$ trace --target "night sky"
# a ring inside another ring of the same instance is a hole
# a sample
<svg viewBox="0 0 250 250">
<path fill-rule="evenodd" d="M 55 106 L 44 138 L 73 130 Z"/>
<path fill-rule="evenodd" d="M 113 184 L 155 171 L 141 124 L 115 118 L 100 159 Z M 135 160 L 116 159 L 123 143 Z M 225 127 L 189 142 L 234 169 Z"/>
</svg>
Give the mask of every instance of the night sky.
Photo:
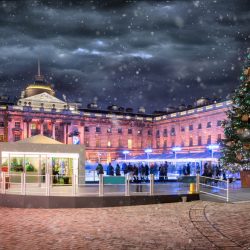
<svg viewBox="0 0 250 250">
<path fill-rule="evenodd" d="M 37 69 L 37 57 L 41 62 L 41 69 L 47 80 L 52 83 L 59 96 L 66 95 L 69 101 L 77 101 L 83 103 L 84 108 L 90 102 L 97 101 L 98 105 L 104 109 L 111 104 L 137 109 L 140 105 L 145 107 L 147 112 L 162 110 L 168 106 L 175 106 L 183 103 L 188 104 L 193 104 L 194 100 L 202 96 L 225 99 L 239 83 L 243 59 L 250 44 L 250 0 L 155 1 L 123 1 L 119 0 L 107 1 L 30 1 L 20 0 L 18 1 L 0 1 L 0 95 L 18 96 L 28 83 L 33 82 Z"/>
</svg>

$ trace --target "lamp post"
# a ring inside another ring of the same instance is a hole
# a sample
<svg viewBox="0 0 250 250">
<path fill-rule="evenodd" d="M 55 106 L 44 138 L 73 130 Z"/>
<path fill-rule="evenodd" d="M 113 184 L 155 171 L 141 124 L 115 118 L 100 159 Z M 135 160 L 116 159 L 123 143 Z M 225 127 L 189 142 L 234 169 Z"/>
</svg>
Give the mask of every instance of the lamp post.
<svg viewBox="0 0 250 250">
<path fill-rule="evenodd" d="M 211 149 L 212 159 L 215 158 L 213 157 L 214 151 L 215 149 L 219 149 L 219 145 L 216 144 L 212 145 L 212 144 L 207 147 L 210 151 Z"/>
<path fill-rule="evenodd" d="M 149 163 L 149 154 L 152 153 L 152 149 L 150 148 L 146 149 L 144 151 L 147 155 L 147 159 Z"/>
<path fill-rule="evenodd" d="M 125 160 L 126 162 L 126 155 L 130 153 L 128 150 L 124 150 L 122 153 L 124 154 Z"/>
<path fill-rule="evenodd" d="M 173 147 L 172 150 L 175 154 L 175 168 L 177 164 L 176 160 L 177 158 L 177 152 L 181 151 L 181 147 Z"/>
</svg>

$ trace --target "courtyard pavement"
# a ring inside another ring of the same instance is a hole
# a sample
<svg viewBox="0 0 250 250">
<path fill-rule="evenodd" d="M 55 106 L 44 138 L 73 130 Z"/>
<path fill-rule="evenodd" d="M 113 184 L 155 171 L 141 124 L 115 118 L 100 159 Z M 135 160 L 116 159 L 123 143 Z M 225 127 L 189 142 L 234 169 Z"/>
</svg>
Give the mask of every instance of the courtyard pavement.
<svg viewBox="0 0 250 250">
<path fill-rule="evenodd" d="M 30 209 L 0 208 L 0 249 L 23 249 L 21 250 L 32 249 L 110 249 L 184 249 L 250 249 L 250 203 L 232 204 L 198 201 L 186 203 L 177 203 L 137 206 L 105 208 L 61 209 Z"/>
</svg>

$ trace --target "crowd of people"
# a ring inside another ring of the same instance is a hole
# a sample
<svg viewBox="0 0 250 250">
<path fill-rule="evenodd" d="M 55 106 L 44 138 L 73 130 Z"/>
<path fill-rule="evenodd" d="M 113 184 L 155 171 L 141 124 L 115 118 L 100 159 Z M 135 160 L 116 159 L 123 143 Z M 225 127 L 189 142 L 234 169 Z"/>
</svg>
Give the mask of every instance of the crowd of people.
<svg viewBox="0 0 250 250">
<path fill-rule="evenodd" d="M 109 176 L 118 176 L 125 175 L 129 174 L 134 181 L 138 181 L 139 180 L 143 181 L 147 181 L 149 180 L 149 176 L 150 174 L 159 175 L 159 180 L 163 182 L 167 180 L 168 168 L 168 163 L 166 162 L 163 164 L 158 165 L 156 163 L 148 165 L 147 163 L 143 163 L 135 164 L 128 163 L 128 164 L 124 162 L 120 165 L 118 162 L 115 167 L 110 163 L 108 165 L 106 169 L 106 174 Z M 102 164 L 98 163 L 96 170 L 98 175 L 100 174 L 104 174 L 104 169 Z"/>
<path fill-rule="evenodd" d="M 121 164 L 117 163 L 114 167 L 110 162 L 105 169 L 106 175 L 111 176 L 119 176 L 129 174 L 130 177 L 136 181 L 140 179 L 145 181 L 149 180 L 149 175 L 152 174 L 159 177 L 159 181 L 164 182 L 168 180 L 168 176 L 169 170 L 175 168 L 175 172 L 176 170 L 180 176 L 188 176 L 192 174 L 200 174 L 205 177 L 216 178 L 221 178 L 226 179 L 226 174 L 221 169 L 219 165 L 213 165 L 209 163 L 204 163 L 202 174 L 201 169 L 199 162 L 194 164 L 188 163 L 181 166 L 179 165 L 177 168 L 166 161 L 167 162 L 161 163 L 153 163 L 149 164 L 144 162 L 138 163 L 133 164 L 129 163 L 128 164 L 124 162 Z M 99 162 L 96 168 L 97 174 L 104 174 L 104 166 Z"/>
</svg>

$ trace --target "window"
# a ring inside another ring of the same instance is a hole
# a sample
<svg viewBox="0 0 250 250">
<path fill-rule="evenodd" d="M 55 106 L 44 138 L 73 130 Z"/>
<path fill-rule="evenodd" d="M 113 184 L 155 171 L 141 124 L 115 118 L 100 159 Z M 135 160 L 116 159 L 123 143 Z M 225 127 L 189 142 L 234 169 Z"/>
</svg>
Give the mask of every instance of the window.
<svg viewBox="0 0 250 250">
<path fill-rule="evenodd" d="M 101 144 L 99 139 L 96 139 L 96 147 L 101 147 Z"/>
<path fill-rule="evenodd" d="M 211 135 L 209 135 L 207 139 L 207 144 L 210 145 L 211 143 Z"/>
<path fill-rule="evenodd" d="M 175 128 L 171 128 L 171 136 L 175 136 Z"/>
<path fill-rule="evenodd" d="M 101 128 L 100 127 L 96 127 L 96 133 L 101 133 Z"/>
<path fill-rule="evenodd" d="M 33 130 L 37 129 L 36 123 L 31 123 L 31 129 Z"/>
<path fill-rule="evenodd" d="M 107 131 L 107 133 L 112 133 L 112 129 L 110 128 L 108 128 Z"/>
<path fill-rule="evenodd" d="M 198 129 L 202 129 L 202 124 L 200 124 L 202 123 L 198 124 Z"/>
<path fill-rule="evenodd" d="M 156 143 L 156 147 L 159 148 L 160 148 L 160 140 L 157 140 Z"/>
<path fill-rule="evenodd" d="M 0 121 L 0 127 L 4 127 L 4 122 L 2 121 Z"/>
<path fill-rule="evenodd" d="M 167 134 L 167 129 L 164 129 L 163 134 L 164 137 L 167 137 L 168 133 Z"/>
<path fill-rule="evenodd" d="M 151 136 L 152 134 L 152 130 L 148 130 L 148 136 Z"/>
<path fill-rule="evenodd" d="M 15 122 L 15 128 L 20 128 L 21 127 L 21 123 L 19 122 Z"/>
<path fill-rule="evenodd" d="M 0 142 L 3 142 L 4 140 L 4 135 L 0 135 Z"/>
<path fill-rule="evenodd" d="M 138 130 L 137 133 L 137 135 L 142 135 L 142 130 Z"/>
<path fill-rule="evenodd" d="M 222 123 L 221 119 L 220 121 L 219 119 L 217 122 L 217 127 L 221 127 Z"/>
<path fill-rule="evenodd" d="M 193 129 L 193 125 L 189 125 L 189 131 L 192 131 Z"/>
<path fill-rule="evenodd" d="M 189 139 L 189 146 L 193 146 L 193 138 L 191 136 Z"/>
<path fill-rule="evenodd" d="M 163 147 L 166 148 L 167 148 L 167 140 L 164 140 L 164 142 Z"/>
<path fill-rule="evenodd" d="M 118 134 L 122 134 L 122 128 L 118 128 Z"/>
<path fill-rule="evenodd" d="M 15 134 L 14 137 L 14 141 L 19 141 L 21 138 L 19 134 Z"/>
<path fill-rule="evenodd" d="M 198 136 L 198 146 L 201 146 L 202 144 L 202 137 L 200 136 Z"/>
<path fill-rule="evenodd" d="M 128 130 L 128 134 L 132 134 L 132 129 L 130 127 Z"/>
<path fill-rule="evenodd" d="M 84 143 L 86 147 L 89 147 L 89 139 L 87 138 L 85 138 Z"/>
<path fill-rule="evenodd" d="M 108 147 L 111 147 L 111 141 L 108 141 L 107 144 Z"/>
<path fill-rule="evenodd" d="M 184 141 L 181 142 L 181 147 L 184 147 L 185 145 Z"/>
<path fill-rule="evenodd" d="M 185 132 L 185 127 L 181 127 L 181 132 Z"/>
<path fill-rule="evenodd" d="M 171 143 L 171 147 L 175 147 L 175 141 L 172 141 Z"/>
<path fill-rule="evenodd" d="M 147 147 L 150 148 L 152 147 L 152 142 L 150 138 L 147 142 Z"/>
<path fill-rule="evenodd" d="M 120 137 L 118 140 L 118 145 L 119 147 L 123 147 L 122 139 Z"/>
<path fill-rule="evenodd" d="M 222 141 L 222 139 L 221 134 L 218 134 L 217 137 L 217 143 L 221 143 Z"/>
<path fill-rule="evenodd" d="M 132 140 L 130 139 L 128 139 L 128 149 L 132 149 Z"/>
<path fill-rule="evenodd" d="M 160 136 L 160 131 L 158 129 L 156 132 L 156 137 L 159 138 Z"/>
<path fill-rule="evenodd" d="M 211 128 L 211 122 L 208 122 L 207 124 L 207 128 Z"/>
<path fill-rule="evenodd" d="M 89 132 L 89 130 L 90 132 L 89 127 L 84 127 L 84 131 L 87 132 Z"/>
</svg>

